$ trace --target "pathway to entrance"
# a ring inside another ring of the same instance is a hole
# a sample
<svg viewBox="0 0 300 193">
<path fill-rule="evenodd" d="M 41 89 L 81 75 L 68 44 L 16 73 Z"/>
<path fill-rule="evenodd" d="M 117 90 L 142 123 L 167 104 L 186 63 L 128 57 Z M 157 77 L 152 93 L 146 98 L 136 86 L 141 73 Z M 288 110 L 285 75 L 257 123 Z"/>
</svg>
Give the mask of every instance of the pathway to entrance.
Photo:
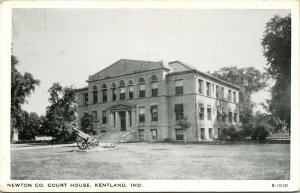
<svg viewBox="0 0 300 193">
<path fill-rule="evenodd" d="M 73 144 L 62 144 L 50 145 L 46 144 L 48 145 L 42 144 L 11 144 L 11 149 L 12 151 L 17 150 L 27 150 L 38 149 L 49 148 L 66 147 L 73 147 L 75 146 L 76 148 L 77 144 L 75 143 L 71 143 Z"/>
</svg>

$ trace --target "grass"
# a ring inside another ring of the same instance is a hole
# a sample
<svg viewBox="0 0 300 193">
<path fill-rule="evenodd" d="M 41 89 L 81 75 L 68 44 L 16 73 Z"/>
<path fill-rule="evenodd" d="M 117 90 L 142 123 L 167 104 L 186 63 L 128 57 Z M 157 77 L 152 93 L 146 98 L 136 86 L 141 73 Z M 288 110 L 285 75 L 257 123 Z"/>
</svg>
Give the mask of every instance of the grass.
<svg viewBox="0 0 300 193">
<path fill-rule="evenodd" d="M 71 180 L 76 179 L 87 180 L 110 179 L 151 180 L 174 180 L 178 179 L 183 180 L 282 180 L 289 179 L 290 173 L 290 144 L 263 144 L 219 145 L 188 144 L 188 145 L 179 144 L 143 143 L 131 143 L 129 144 L 117 144 L 118 148 L 105 151 L 83 152 L 78 152 L 76 147 L 65 147 L 41 149 L 12 151 L 11 162 L 11 179 L 38 180 Z"/>
</svg>

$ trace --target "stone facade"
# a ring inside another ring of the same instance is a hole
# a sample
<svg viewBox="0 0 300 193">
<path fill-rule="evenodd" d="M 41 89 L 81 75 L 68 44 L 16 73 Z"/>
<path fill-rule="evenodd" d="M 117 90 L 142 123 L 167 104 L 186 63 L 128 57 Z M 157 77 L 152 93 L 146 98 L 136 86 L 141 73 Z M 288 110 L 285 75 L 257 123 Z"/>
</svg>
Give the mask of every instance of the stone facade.
<svg viewBox="0 0 300 193">
<path fill-rule="evenodd" d="M 98 132 L 122 131 L 126 131 L 131 134 L 133 140 L 148 141 L 183 140 L 183 132 L 176 124 L 176 117 L 178 118 L 184 114 L 191 120 L 192 124 L 186 134 L 187 141 L 192 141 L 211 140 L 217 138 L 223 128 L 230 125 L 239 123 L 239 96 L 238 87 L 209 75 L 202 72 L 193 67 L 179 61 L 169 62 L 171 63 L 141 61 L 121 59 L 103 70 L 93 75 L 89 76 L 87 87 L 78 89 L 78 124 L 80 127 L 80 119 L 85 112 L 93 112 L 97 115 L 98 125 Z"/>
</svg>

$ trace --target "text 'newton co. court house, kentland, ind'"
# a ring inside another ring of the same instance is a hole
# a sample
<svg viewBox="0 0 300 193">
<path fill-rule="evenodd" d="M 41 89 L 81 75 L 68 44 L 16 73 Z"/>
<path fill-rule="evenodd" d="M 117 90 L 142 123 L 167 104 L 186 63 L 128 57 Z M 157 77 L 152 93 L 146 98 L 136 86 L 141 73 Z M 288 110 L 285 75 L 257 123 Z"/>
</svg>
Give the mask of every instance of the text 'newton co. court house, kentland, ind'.
<svg viewBox="0 0 300 193">
<path fill-rule="evenodd" d="M 121 141 L 163 141 L 167 140 L 176 141 L 180 141 L 184 139 L 184 132 L 176 123 L 184 114 L 190 119 L 192 123 L 186 134 L 186 140 L 190 142 L 195 141 L 210 140 L 217 139 L 223 128 L 232 125 L 238 125 L 239 121 L 239 87 L 202 72 L 191 66 L 179 61 L 165 63 L 161 61 L 157 62 L 122 59 L 89 77 L 87 81 L 88 86 L 83 88 L 77 89 L 78 95 L 78 124 L 80 129 L 80 121 L 85 112 L 93 112 L 97 118 L 97 130 L 96 134 L 107 135 L 110 133 L 117 133 Z"/>
</svg>

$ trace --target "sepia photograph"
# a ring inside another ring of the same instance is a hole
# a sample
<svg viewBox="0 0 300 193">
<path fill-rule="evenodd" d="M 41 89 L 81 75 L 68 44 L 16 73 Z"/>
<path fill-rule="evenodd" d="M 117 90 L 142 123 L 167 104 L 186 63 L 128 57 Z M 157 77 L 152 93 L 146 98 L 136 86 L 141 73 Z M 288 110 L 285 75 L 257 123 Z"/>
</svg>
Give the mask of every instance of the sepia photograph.
<svg viewBox="0 0 300 193">
<path fill-rule="evenodd" d="M 13 7 L 11 11 L 10 50 L 10 85 L 10 106 L 9 122 L 5 130 L 9 132 L 9 172 L 8 181 L 1 185 L 4 190 L 26 190 L 39 187 L 38 191 L 56 190 L 122 191 L 145 191 L 146 183 L 176 180 L 198 182 L 197 191 L 205 190 L 205 180 L 214 182 L 247 181 L 269 181 L 267 188 L 285 191 L 295 178 L 291 177 L 292 157 L 291 147 L 292 135 L 298 134 L 297 125 L 290 123 L 296 118 L 292 116 L 292 66 L 300 63 L 292 64 L 292 9 L 284 8 L 237 9 L 187 8 L 132 7 L 98 8 Z"/>
</svg>

